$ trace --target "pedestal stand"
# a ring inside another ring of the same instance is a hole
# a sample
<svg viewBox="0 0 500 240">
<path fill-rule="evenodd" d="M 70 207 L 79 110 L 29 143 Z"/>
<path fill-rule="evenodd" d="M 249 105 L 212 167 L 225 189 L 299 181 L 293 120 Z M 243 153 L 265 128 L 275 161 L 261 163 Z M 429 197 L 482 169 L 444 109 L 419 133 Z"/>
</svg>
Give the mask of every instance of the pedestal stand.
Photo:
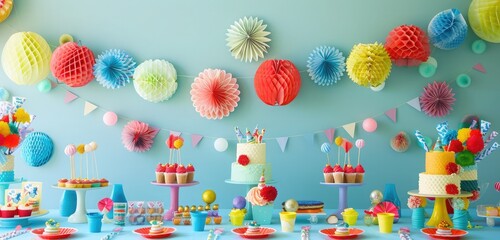
<svg viewBox="0 0 500 240">
<path fill-rule="evenodd" d="M 74 190 L 76 193 L 77 204 L 76 205 L 76 209 L 74 213 L 68 217 L 68 222 L 71 223 L 87 223 L 87 218 L 86 214 L 87 214 L 85 201 L 86 203 L 86 192 L 88 191 L 102 189 L 107 187 L 108 186 L 104 187 L 82 188 L 73 188 L 59 187 L 56 185 L 51 186 L 54 188 L 65 190 Z"/>
<path fill-rule="evenodd" d="M 170 187 L 170 208 L 164 215 L 163 219 L 166 220 L 170 221 L 172 220 L 174 216 L 174 212 L 177 211 L 179 204 L 178 205 L 179 197 L 179 188 L 182 187 L 186 187 L 193 186 L 199 184 L 199 182 L 198 181 L 194 181 L 190 183 L 182 184 L 178 184 L 158 183 L 154 181 L 150 183 L 157 186 L 161 186 Z"/>
<path fill-rule="evenodd" d="M 363 185 L 363 183 L 330 183 L 320 182 L 321 185 L 333 186 L 338 187 L 339 197 L 339 204 L 336 212 L 334 214 L 338 217 L 336 218 L 342 219 L 342 215 L 339 213 L 342 213 L 346 207 L 347 209 L 348 207 L 347 202 L 348 194 L 347 196 L 348 191 L 348 187 L 352 187 L 359 186 Z"/>
</svg>

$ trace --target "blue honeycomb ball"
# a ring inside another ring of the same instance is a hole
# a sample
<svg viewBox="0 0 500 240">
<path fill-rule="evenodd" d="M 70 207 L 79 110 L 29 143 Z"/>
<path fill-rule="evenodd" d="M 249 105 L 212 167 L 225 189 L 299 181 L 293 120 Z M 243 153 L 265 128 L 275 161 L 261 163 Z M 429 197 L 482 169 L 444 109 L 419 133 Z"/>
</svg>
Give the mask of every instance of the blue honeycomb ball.
<svg viewBox="0 0 500 240">
<path fill-rule="evenodd" d="M 445 10 L 439 13 L 433 17 L 428 26 L 428 32 L 429 38 L 431 43 L 438 48 L 445 50 L 449 50 L 454 49 L 460 46 L 464 41 L 467 34 L 467 24 L 463 16 L 458 9 L 453 8 Z"/>
<path fill-rule="evenodd" d="M 23 142 L 22 147 L 22 156 L 25 160 L 28 165 L 35 167 L 39 167 L 47 163 L 50 159 L 52 155 L 54 146 L 51 138 L 47 134 L 40 132 L 32 132 L 26 136 Z"/>
</svg>

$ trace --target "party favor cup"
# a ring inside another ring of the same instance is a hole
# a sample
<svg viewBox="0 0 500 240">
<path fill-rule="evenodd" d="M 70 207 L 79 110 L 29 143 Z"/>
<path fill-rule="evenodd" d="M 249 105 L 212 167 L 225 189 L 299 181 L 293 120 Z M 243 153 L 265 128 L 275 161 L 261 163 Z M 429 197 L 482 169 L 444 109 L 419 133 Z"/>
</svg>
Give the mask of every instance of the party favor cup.
<svg viewBox="0 0 500 240">
<path fill-rule="evenodd" d="M 89 232 L 93 233 L 97 233 L 101 232 L 102 222 L 103 214 L 96 212 L 89 212 L 91 213 L 87 213 L 87 217 L 89 228 Z"/>
<path fill-rule="evenodd" d="M 114 224 L 116 225 L 123 226 L 125 225 L 126 207 L 127 203 L 123 203 L 119 202 L 117 203 L 113 203 L 113 216 Z"/>
<path fill-rule="evenodd" d="M 392 232 L 393 222 L 395 214 L 391 213 L 378 213 L 377 215 L 379 226 L 379 231 L 382 233 L 390 233 Z"/>
<path fill-rule="evenodd" d="M 274 204 L 270 204 L 262 206 L 254 205 L 252 207 L 253 220 L 262 225 L 267 225 L 271 224 L 271 221 L 274 208 Z"/>
<path fill-rule="evenodd" d="M 280 212 L 280 217 L 282 232 L 293 232 L 296 218 L 296 212 Z"/>
<path fill-rule="evenodd" d="M 204 231 L 206 220 L 208 213 L 203 211 L 193 211 L 195 212 L 191 212 L 191 216 L 193 228 L 194 231 Z"/>
<path fill-rule="evenodd" d="M 345 214 L 343 211 L 341 214 L 343 218 L 344 222 L 346 222 L 350 226 L 354 226 L 356 224 L 358 216 L 358 212 Z"/>
<path fill-rule="evenodd" d="M 237 212 L 231 212 L 229 215 L 231 224 L 234 226 L 242 226 L 244 221 L 245 213 L 243 211 L 239 211 Z"/>
</svg>

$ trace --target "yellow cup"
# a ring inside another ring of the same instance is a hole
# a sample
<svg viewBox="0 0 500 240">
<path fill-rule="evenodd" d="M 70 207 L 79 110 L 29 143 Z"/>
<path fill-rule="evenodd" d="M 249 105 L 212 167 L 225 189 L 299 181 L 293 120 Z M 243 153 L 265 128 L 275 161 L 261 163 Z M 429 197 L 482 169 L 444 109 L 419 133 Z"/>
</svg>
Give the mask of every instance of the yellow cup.
<svg viewBox="0 0 500 240">
<path fill-rule="evenodd" d="M 243 224 L 245 213 L 241 211 L 236 211 L 238 212 L 231 212 L 229 215 L 231 224 L 234 226 L 242 226 Z"/>
<path fill-rule="evenodd" d="M 350 226 L 354 226 L 356 224 L 358 216 L 358 213 L 356 212 L 352 213 L 348 213 L 342 212 L 341 214 L 343 218 L 344 222 L 346 222 Z"/>
<path fill-rule="evenodd" d="M 393 224 L 394 218 L 395 215 L 392 213 L 378 213 L 377 215 L 379 227 L 379 231 L 382 233 L 391 233 L 392 231 Z"/>
<path fill-rule="evenodd" d="M 296 218 L 296 212 L 280 212 L 280 217 L 282 232 L 293 232 Z"/>
</svg>

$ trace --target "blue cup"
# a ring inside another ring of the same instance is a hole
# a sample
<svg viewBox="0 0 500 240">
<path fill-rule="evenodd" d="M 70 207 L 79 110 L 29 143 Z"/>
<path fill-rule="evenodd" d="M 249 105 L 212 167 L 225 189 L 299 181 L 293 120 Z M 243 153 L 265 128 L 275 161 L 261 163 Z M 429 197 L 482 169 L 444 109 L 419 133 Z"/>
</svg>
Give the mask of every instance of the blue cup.
<svg viewBox="0 0 500 240">
<path fill-rule="evenodd" d="M 193 211 L 195 212 L 191 212 L 191 214 L 193 229 L 195 231 L 204 231 L 205 224 L 208 213 L 204 211 Z"/>
<path fill-rule="evenodd" d="M 91 213 L 87 213 L 87 218 L 89 226 L 89 231 L 92 233 L 97 233 L 101 232 L 102 222 L 103 214 L 96 212 L 89 212 Z"/>
</svg>

